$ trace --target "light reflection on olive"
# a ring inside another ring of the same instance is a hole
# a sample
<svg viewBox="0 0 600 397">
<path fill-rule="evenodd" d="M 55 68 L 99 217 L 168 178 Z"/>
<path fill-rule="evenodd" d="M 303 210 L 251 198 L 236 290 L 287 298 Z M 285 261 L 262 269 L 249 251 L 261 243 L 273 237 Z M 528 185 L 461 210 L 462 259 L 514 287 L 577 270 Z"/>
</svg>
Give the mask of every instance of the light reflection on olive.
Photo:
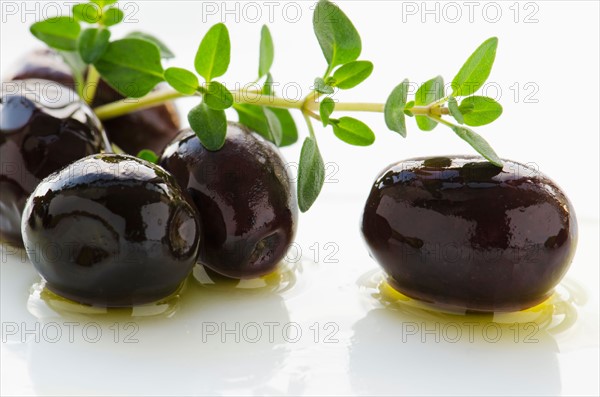
<svg viewBox="0 0 600 397">
<path fill-rule="evenodd" d="M 384 170 L 374 184 L 366 204 L 362 220 L 362 231 L 371 253 L 388 274 L 397 289 L 408 296 L 429 302 L 482 311 L 510 311 L 531 307 L 547 298 L 566 272 L 574 255 L 577 239 L 577 223 L 572 205 L 564 193 L 553 181 L 529 166 L 506 160 L 503 170 L 478 157 L 454 157 L 450 158 L 417 158 L 393 164 Z"/>
<path fill-rule="evenodd" d="M 160 164 L 172 174 L 198 210 L 203 232 L 203 239 L 200 246 L 199 263 L 224 276 L 234 278 L 256 278 L 272 272 L 283 259 L 295 235 L 298 215 L 295 192 L 284 161 L 276 147 L 239 124 L 229 123 L 225 144 L 219 151 L 208 151 L 191 130 L 185 130 L 166 148 L 161 157 Z"/>
<path fill-rule="evenodd" d="M 40 274 L 46 279 L 48 288 L 58 294 L 81 303 L 103 306 L 130 306 L 155 301 L 173 293 L 191 272 L 197 257 L 200 230 L 195 210 L 186 200 L 172 176 L 158 166 L 133 157 L 124 155 L 105 154 L 90 156 L 76 162 L 43 180 L 29 199 L 25 210 L 22 224 L 24 240 L 29 257 Z M 60 248 L 50 257 L 42 254 L 49 244 Z"/>
<path fill-rule="evenodd" d="M 73 91 L 55 82 L 33 79 L 5 83 L 0 100 L 0 240 L 19 246 L 22 245 L 21 232 L 21 215 L 26 199 L 43 178 L 76 160 L 108 149 L 109 145 L 102 126 L 90 107 L 79 99 Z"/>
</svg>

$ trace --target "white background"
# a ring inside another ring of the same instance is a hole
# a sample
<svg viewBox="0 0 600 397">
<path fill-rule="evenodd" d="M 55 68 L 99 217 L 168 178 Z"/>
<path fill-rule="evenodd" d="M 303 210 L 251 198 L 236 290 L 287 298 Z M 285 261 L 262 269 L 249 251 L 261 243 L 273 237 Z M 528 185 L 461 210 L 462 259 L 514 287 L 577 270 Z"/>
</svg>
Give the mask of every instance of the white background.
<svg viewBox="0 0 600 397">
<path fill-rule="evenodd" d="M 552 352 L 513 349 L 503 356 L 482 346 L 442 347 L 394 343 L 391 319 L 383 319 L 357 302 L 356 278 L 376 265 L 367 255 L 360 238 L 358 224 L 365 198 L 377 173 L 388 164 L 413 156 L 472 153 L 472 149 L 445 127 L 422 133 L 409 118 L 407 140 L 387 130 L 380 114 L 360 114 L 378 135 L 373 147 L 353 148 L 335 139 L 330 129 L 316 125 L 321 150 L 331 175 L 312 211 L 301 216 L 298 241 L 306 256 L 313 257 L 312 244 L 336 243 L 338 264 L 324 264 L 309 291 L 284 303 L 290 318 L 308 323 L 338 321 L 341 342 L 332 346 L 284 346 L 284 362 L 269 368 L 268 376 L 247 380 L 248 374 L 263 370 L 250 360 L 239 365 L 247 369 L 229 379 L 225 370 L 222 383 L 215 381 L 205 388 L 190 380 L 190 387 L 178 376 L 175 391 L 190 393 L 322 393 L 438 394 L 469 393 L 598 394 L 598 310 L 599 78 L 599 5 L 597 1 L 473 2 L 435 2 L 341 1 L 341 5 L 363 37 L 362 57 L 375 63 L 374 74 L 358 88 L 336 95 L 337 100 L 383 102 L 394 86 L 405 78 L 419 84 L 439 74 L 449 82 L 471 52 L 490 35 L 499 37 L 499 48 L 486 93 L 497 98 L 505 112 L 496 123 L 475 129 L 491 143 L 501 157 L 536 165 L 563 188 L 574 204 L 582 228 L 580 247 L 569 276 L 586 290 L 589 298 L 578 324 L 587 324 L 578 336 L 585 341 L 575 348 L 572 339 L 563 339 Z M 272 16 L 264 3 L 166 1 L 122 2 L 127 23 L 114 29 L 113 38 L 132 30 L 150 31 L 165 41 L 178 57 L 169 64 L 192 68 L 196 48 L 205 31 L 214 23 L 225 22 L 231 31 L 232 55 L 229 71 L 222 79 L 230 87 L 256 79 L 260 26 L 269 24 L 277 51 L 272 75 L 282 84 L 297 83 L 307 92 L 314 78 L 323 74 L 326 65 L 312 30 L 310 2 L 274 3 Z M 42 2 L 17 3 L 18 13 L 9 16 L 2 2 L 1 66 L 3 71 L 21 55 L 40 44 L 28 32 L 28 27 L 40 15 L 55 9 Z M 2 391 L 9 393 L 56 393 L 65 390 L 32 370 L 30 349 L 2 344 Z M 25 304 L 15 285 L 8 277 L 23 277 L 22 288 L 36 276 L 20 268 L 15 276 L 9 266 L 2 267 L 2 322 L 15 320 L 5 313 L 19 314 L 8 306 Z M 90 387 L 89 392 L 111 393 L 140 391 L 168 394 L 169 388 L 125 388 L 117 374 L 112 379 L 102 379 L 103 387 Z M 115 356 L 105 353 L 102 358 L 108 366 L 123 353 L 135 372 L 136 353 L 115 350 Z M 357 336 L 383 340 L 355 357 Z M 297 161 L 299 145 L 282 151 L 289 161 Z M 65 355 L 75 361 L 88 352 L 84 346 Z M 194 103 L 192 99 L 178 102 L 183 116 Z M 22 299 L 8 303 L 8 288 Z M 548 372 L 548 378 L 531 371 L 532 366 Z M 232 352 L 231 360 L 235 360 L 235 349 L 228 345 L 217 347 Z M 154 381 L 158 369 L 144 368 Z M 237 314 L 233 306 L 214 306 Z M 529 383 L 519 376 L 519 370 L 529 376 Z M 307 133 L 298 116 L 301 136 Z M 419 372 L 406 363 L 414 359 Z M 73 376 L 78 376 L 80 368 L 74 363 Z M 217 15 L 202 14 L 217 7 Z M 35 12 L 25 14 L 23 6 Z M 490 374 L 480 367 L 490 366 Z M 87 391 L 74 386 L 74 392 Z M 559 377 L 558 383 L 547 379 Z M 46 354 L 60 353 L 49 349 Z M 187 366 L 195 361 L 184 360 Z"/>
</svg>

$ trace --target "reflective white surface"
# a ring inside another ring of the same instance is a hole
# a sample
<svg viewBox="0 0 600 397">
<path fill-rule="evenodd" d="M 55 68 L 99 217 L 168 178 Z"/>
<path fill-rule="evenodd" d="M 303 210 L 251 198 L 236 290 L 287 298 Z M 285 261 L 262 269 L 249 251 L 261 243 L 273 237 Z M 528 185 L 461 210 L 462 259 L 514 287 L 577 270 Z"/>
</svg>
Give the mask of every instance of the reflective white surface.
<svg viewBox="0 0 600 397">
<path fill-rule="evenodd" d="M 356 282 L 378 268 L 368 255 L 357 228 L 364 201 L 376 173 L 389 163 L 414 156 L 472 152 L 468 146 L 444 129 L 422 134 L 411 119 L 406 141 L 388 131 L 380 114 L 360 114 L 376 133 L 378 139 L 372 148 L 356 148 L 339 142 L 330 131 L 316 126 L 320 146 L 328 169 L 324 192 L 310 212 L 301 216 L 297 243 L 305 260 L 295 286 L 284 291 L 204 288 L 192 280 L 172 311 L 153 317 L 145 309 L 132 318 L 129 313 L 79 316 L 54 313 L 38 301 L 30 302 L 30 288 L 41 281 L 29 262 L 3 248 L 0 266 L 0 313 L 2 325 L 1 395 L 127 394 L 146 395 L 302 394 L 479 395 L 598 395 L 598 291 L 599 285 L 598 226 L 598 56 L 599 46 L 598 1 L 549 1 L 521 2 L 517 19 L 513 2 L 491 2 L 502 9 L 502 19 L 493 23 L 481 18 L 485 2 L 476 7 L 472 22 L 464 2 L 450 2 L 462 6 L 462 19 L 455 23 L 418 11 L 408 16 L 404 6 L 428 4 L 431 9 L 441 2 L 345 1 L 342 6 L 360 31 L 364 46 L 362 58 L 374 61 L 375 72 L 362 86 L 339 96 L 339 100 L 379 102 L 405 77 L 419 84 L 441 73 L 449 81 L 471 51 L 488 36 L 499 36 L 500 44 L 487 95 L 498 96 L 505 114 L 495 123 L 478 129 L 503 157 L 535 165 L 561 185 L 572 200 L 579 216 L 580 236 L 578 251 L 566 280 L 576 289 L 575 322 L 563 332 L 553 333 L 543 326 L 532 336 L 538 342 L 526 343 L 522 331 L 514 343 L 514 330 L 502 328 L 501 340 L 488 342 L 478 330 L 473 341 L 466 335 L 453 343 L 447 319 L 438 321 L 447 331 L 427 333 L 436 327 L 423 312 L 409 313 L 384 307 L 374 288 Z M 272 24 L 265 12 L 259 21 L 237 20 L 234 12 L 225 19 L 233 41 L 231 67 L 223 81 L 232 87 L 255 79 L 261 24 L 269 23 L 277 50 L 272 74 L 282 86 L 296 84 L 305 90 L 326 67 L 311 28 L 311 2 L 301 2 L 302 16 L 294 23 L 281 18 L 282 7 L 277 8 Z M 203 5 L 211 2 L 169 1 L 169 9 L 160 1 L 127 2 L 135 20 L 115 28 L 115 39 L 134 29 L 154 33 L 169 44 L 177 56 L 168 66 L 191 67 L 198 42 L 210 25 L 221 21 L 220 15 L 211 15 L 205 23 L 200 21 Z M 9 15 L 2 22 L 0 64 L 3 71 L 19 57 L 40 43 L 26 31 L 38 15 L 34 13 Z M 566 104 L 585 107 L 587 115 L 570 116 L 570 108 L 557 115 Z M 288 161 L 297 161 L 301 145 L 283 150 Z M 178 103 L 182 113 L 198 103 L 184 99 Z M 537 6 L 534 23 L 524 23 Z M 257 323 L 262 335 L 255 343 L 256 327 Z M 62 337 L 53 344 L 58 326 Z M 101 327 L 101 336 L 95 343 L 97 326 Z M 303 137 L 307 132 L 297 117 Z M 286 323 L 290 335 L 281 334 Z M 495 340 L 492 327 L 487 336 Z M 296 330 L 303 332 L 296 342 Z"/>
<path fill-rule="evenodd" d="M 2 395 L 123 394 L 150 395 L 292 394 L 429 395 L 517 395 L 598 394 L 598 277 L 598 222 L 581 221 L 579 250 L 570 272 L 557 290 L 556 301 L 563 306 L 541 305 L 536 311 L 495 317 L 490 325 L 490 318 L 440 314 L 409 305 L 393 305 L 393 300 L 399 297 L 375 282 L 381 275 L 362 247 L 359 235 L 352 229 L 337 238 L 346 242 L 331 259 L 339 263 L 314 262 L 315 241 L 322 241 L 317 225 L 306 225 L 297 247 L 304 247 L 305 259 L 282 270 L 280 274 L 235 286 L 221 282 L 213 286 L 190 279 L 177 299 L 172 299 L 169 306 L 77 314 L 68 305 L 40 299 L 34 287 L 40 280 L 29 262 L 20 260 L 20 253 L 4 246 L 1 271 L 2 361 Z M 354 252 L 342 250 L 346 243 L 355 245 Z M 197 269 L 196 278 L 206 279 L 201 269 Z"/>
</svg>

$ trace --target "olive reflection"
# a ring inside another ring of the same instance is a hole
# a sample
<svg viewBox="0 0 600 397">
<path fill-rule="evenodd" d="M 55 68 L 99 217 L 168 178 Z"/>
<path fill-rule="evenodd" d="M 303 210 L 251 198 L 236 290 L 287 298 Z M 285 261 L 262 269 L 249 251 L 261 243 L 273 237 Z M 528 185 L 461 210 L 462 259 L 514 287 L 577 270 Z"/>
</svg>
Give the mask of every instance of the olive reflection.
<svg viewBox="0 0 600 397">
<path fill-rule="evenodd" d="M 205 289 L 190 279 L 184 298 L 179 301 L 179 306 L 172 319 L 162 317 L 88 316 L 86 320 L 78 319 L 80 325 L 75 333 L 75 341 L 71 344 L 65 336 L 57 343 L 30 343 L 29 368 L 36 394 L 85 394 L 186 395 L 212 395 L 231 394 L 241 390 L 250 394 L 280 394 L 286 391 L 277 389 L 278 385 L 268 385 L 284 364 L 289 352 L 281 332 L 282 326 L 289 322 L 289 315 L 283 299 L 278 295 L 269 293 L 248 295 L 245 291 L 230 290 L 224 291 Z M 96 329 L 101 328 L 103 336 L 96 342 L 83 341 L 81 332 L 87 323 L 90 339 L 97 335 Z M 65 322 L 65 316 L 43 318 L 44 323 Z M 73 365 L 86 370 L 76 370 L 77 375 L 73 376 Z M 121 331 L 115 340 L 115 327 Z M 272 338 L 269 334 L 268 327 L 273 327 Z"/>
<path fill-rule="evenodd" d="M 587 301 L 582 287 L 568 279 L 564 281 L 547 301 L 524 311 L 487 313 L 458 312 L 412 299 L 396 291 L 382 271 L 374 270 L 364 274 L 358 281 L 359 288 L 376 307 L 354 325 L 350 349 L 350 373 L 353 387 L 356 394 L 435 395 L 481 395 L 493 393 L 497 395 L 556 395 L 562 390 L 557 355 L 559 349 L 555 338 L 574 326 L 578 315 L 578 307 Z"/>
<path fill-rule="evenodd" d="M 436 395 L 486 395 L 492 393 L 496 395 L 557 395 L 561 389 L 561 382 L 557 356 L 558 348 L 554 339 L 544 329 L 521 330 L 515 343 L 515 333 L 508 328 L 485 328 L 476 322 L 469 326 L 473 329 L 472 336 L 458 323 L 427 321 L 386 309 L 374 309 L 354 325 L 350 350 L 350 378 L 355 394 L 384 395 L 415 395 L 419 394 Z"/>
</svg>

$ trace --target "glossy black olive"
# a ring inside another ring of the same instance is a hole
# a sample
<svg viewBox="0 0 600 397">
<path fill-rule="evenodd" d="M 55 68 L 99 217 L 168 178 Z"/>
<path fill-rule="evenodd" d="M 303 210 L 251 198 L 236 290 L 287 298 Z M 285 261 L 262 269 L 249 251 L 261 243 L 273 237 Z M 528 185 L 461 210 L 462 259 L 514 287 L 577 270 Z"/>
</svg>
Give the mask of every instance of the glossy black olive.
<svg viewBox="0 0 600 397">
<path fill-rule="evenodd" d="M 182 192 L 173 177 L 157 165 L 127 155 L 101 154 L 86 157 L 47 177 L 41 182 L 27 201 L 22 220 L 23 237 L 28 256 L 38 271 L 45 279 L 49 289 L 60 295 L 84 304 L 119 307 L 148 303 L 165 297 L 175 292 L 191 271 L 196 261 L 200 234 L 196 212 L 183 196 Z"/>
<path fill-rule="evenodd" d="M 174 175 L 181 187 L 186 190 L 199 212 L 203 233 L 203 239 L 200 248 L 199 262 L 224 276 L 235 278 L 253 278 L 272 272 L 284 256 L 295 235 L 298 214 L 296 196 L 285 163 L 276 147 L 256 134 L 237 124 L 229 123 L 225 144 L 221 150 L 213 152 L 206 150 L 191 130 L 185 130 L 165 150 L 159 163 Z"/>
<path fill-rule="evenodd" d="M 161 105 L 135 112 L 103 122 L 105 129 L 110 140 L 126 152 L 135 155 L 142 149 L 150 149 L 158 153 L 176 136 L 180 128 L 180 119 L 173 102 L 168 102 Z M 34 51 L 27 55 L 16 64 L 12 71 L 5 76 L 4 80 L 38 78 L 56 81 L 73 89 L 74 81 L 70 69 L 64 62 L 61 56 L 52 50 L 45 49 Z M 101 79 L 92 104 L 92 108 L 123 99 L 121 95 Z"/>
<path fill-rule="evenodd" d="M 4 83 L 0 103 L 0 240 L 22 246 L 21 233 L 21 215 L 26 198 L 43 178 L 76 160 L 107 149 L 108 144 L 101 125 L 92 110 L 78 98 L 73 91 L 53 81 L 41 80 L 26 80 Z"/>
<path fill-rule="evenodd" d="M 451 158 L 417 158 L 396 163 L 385 169 L 374 184 L 366 204 L 362 221 L 362 232 L 372 255 L 385 270 L 398 290 L 413 298 L 459 308 L 483 311 L 509 311 L 531 307 L 547 298 L 566 272 L 574 256 L 577 238 L 577 224 L 573 207 L 568 199 L 556 184 L 532 167 L 506 160 L 502 169 L 476 157 L 455 157 Z"/>
</svg>

